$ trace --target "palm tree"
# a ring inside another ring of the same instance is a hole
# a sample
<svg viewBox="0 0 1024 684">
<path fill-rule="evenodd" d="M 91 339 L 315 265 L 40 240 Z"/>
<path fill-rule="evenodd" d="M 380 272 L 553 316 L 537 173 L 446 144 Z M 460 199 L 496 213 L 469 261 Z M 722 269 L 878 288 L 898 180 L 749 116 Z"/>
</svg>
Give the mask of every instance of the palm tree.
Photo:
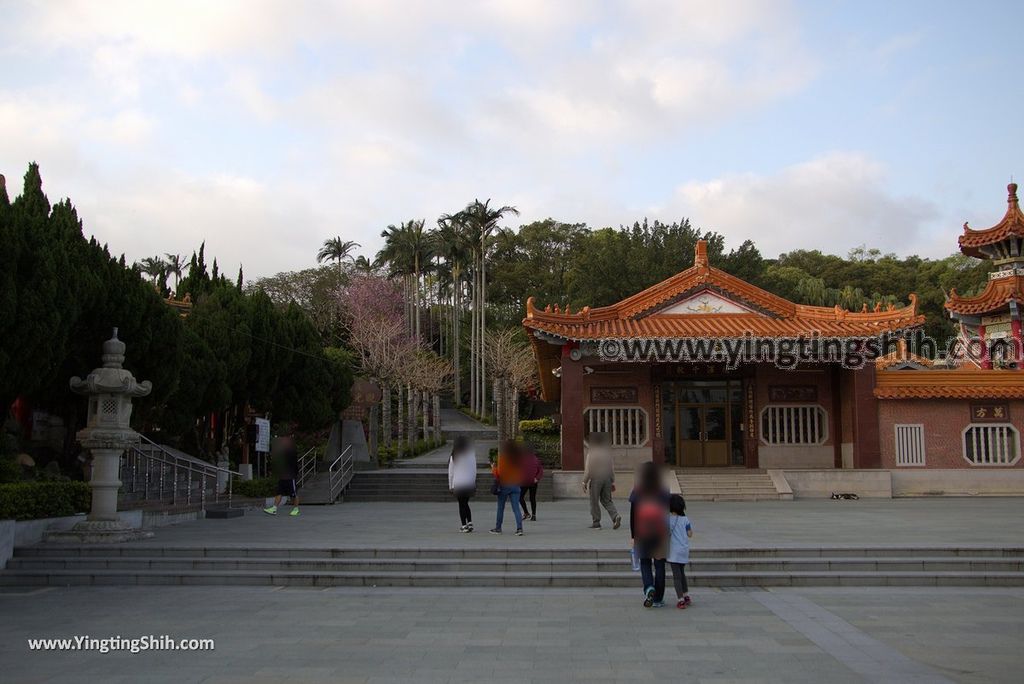
<svg viewBox="0 0 1024 684">
<path fill-rule="evenodd" d="M 476 199 L 463 210 L 460 214 L 472 240 L 474 257 L 474 317 L 475 345 L 471 352 L 471 359 L 475 357 L 479 365 L 474 384 L 475 404 L 472 410 L 481 416 L 487 412 L 486 391 L 486 362 L 485 358 L 486 346 L 484 337 L 486 328 L 486 257 L 489 240 L 505 215 L 520 215 L 514 206 L 490 207 L 490 198 L 483 203 Z"/>
<path fill-rule="evenodd" d="M 378 254 L 378 261 L 388 264 L 391 277 L 402 275 L 406 285 L 410 330 L 418 342 L 421 338 L 421 316 L 422 294 L 421 281 L 430 264 L 432 241 L 428 233 L 424 229 L 424 219 L 403 222 L 398 226 L 390 225 L 380 234 L 385 240 L 385 246 Z"/>
<path fill-rule="evenodd" d="M 356 271 L 367 274 L 372 273 L 375 269 L 375 265 L 366 256 L 360 255 L 353 260 L 353 266 Z"/>
<path fill-rule="evenodd" d="M 165 265 L 167 275 L 173 275 L 175 279 L 174 289 L 176 294 L 183 272 L 184 264 L 180 255 L 169 253 L 165 253 L 166 258 Z"/>
<path fill-rule="evenodd" d="M 342 265 L 344 261 L 352 259 L 352 251 L 362 245 L 354 241 L 344 241 L 339 237 L 334 237 L 324 241 L 323 245 L 317 254 L 317 262 L 321 263 L 325 261 L 336 261 L 338 266 L 339 275 L 342 269 Z"/>
<path fill-rule="evenodd" d="M 166 270 L 167 266 L 159 256 L 154 257 L 148 257 L 143 259 L 139 262 L 140 270 L 151 278 L 153 284 L 158 290 L 162 292 L 161 282 L 160 281 L 166 277 Z"/>
<path fill-rule="evenodd" d="M 472 249 L 461 213 L 443 215 L 438 220 L 438 227 L 432 234 L 435 253 L 447 262 L 449 273 L 449 286 L 451 302 L 451 321 L 450 342 L 453 370 L 453 385 L 454 399 L 457 405 L 461 405 L 461 386 L 460 337 L 463 303 L 462 292 L 466 266 L 471 259 Z"/>
</svg>

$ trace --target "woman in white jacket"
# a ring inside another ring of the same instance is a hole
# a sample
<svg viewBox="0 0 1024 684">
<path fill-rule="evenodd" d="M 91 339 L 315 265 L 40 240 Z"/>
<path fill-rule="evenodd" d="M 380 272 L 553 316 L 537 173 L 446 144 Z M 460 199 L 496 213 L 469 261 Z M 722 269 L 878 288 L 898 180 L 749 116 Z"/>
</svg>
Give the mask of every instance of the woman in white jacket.
<svg viewBox="0 0 1024 684">
<path fill-rule="evenodd" d="M 455 438 L 448 468 L 448 474 L 449 488 L 457 498 L 461 523 L 460 531 L 467 533 L 474 532 L 471 511 L 469 505 L 469 499 L 475 494 L 476 486 L 477 467 L 475 451 L 469 439 L 462 434 Z"/>
</svg>

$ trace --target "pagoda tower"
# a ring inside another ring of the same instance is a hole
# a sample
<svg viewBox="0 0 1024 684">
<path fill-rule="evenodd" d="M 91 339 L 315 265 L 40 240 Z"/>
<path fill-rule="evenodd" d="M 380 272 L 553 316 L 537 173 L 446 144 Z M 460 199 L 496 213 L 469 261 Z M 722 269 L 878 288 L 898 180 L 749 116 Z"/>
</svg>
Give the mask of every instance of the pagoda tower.
<svg viewBox="0 0 1024 684">
<path fill-rule="evenodd" d="M 1005 215 L 999 223 L 987 229 L 975 230 L 964 224 L 964 231 L 959 240 L 959 247 L 963 254 L 981 259 L 991 260 L 997 268 L 989 274 L 989 281 L 981 293 L 972 297 L 963 297 L 951 290 L 944 305 L 951 317 L 959 323 L 961 340 L 966 342 L 965 362 L 985 369 L 998 368 L 1024 368 L 1022 356 L 1021 308 L 1024 303 L 1024 215 L 1020 208 L 1017 193 L 1017 183 L 1008 184 L 1008 205 Z"/>
</svg>

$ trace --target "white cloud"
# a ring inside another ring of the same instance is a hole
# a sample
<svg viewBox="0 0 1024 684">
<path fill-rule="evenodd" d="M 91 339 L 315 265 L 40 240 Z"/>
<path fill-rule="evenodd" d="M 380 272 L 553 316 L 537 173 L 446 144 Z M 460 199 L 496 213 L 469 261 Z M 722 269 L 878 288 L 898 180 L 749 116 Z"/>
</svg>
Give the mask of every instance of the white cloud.
<svg viewBox="0 0 1024 684">
<path fill-rule="evenodd" d="M 5 56 L 35 70 L 30 87 L 0 78 L 0 163 L 10 176 L 30 160 L 39 160 L 48 186 L 73 197 L 90 231 L 133 260 L 160 251 L 189 251 L 205 238 L 213 254 L 254 275 L 307 266 L 324 237 L 341 233 L 375 251 L 383 226 L 415 216 L 430 219 L 477 196 L 520 205 L 525 221 L 549 215 L 601 225 L 631 219 L 644 208 L 620 190 L 637 173 L 638 149 L 668 141 L 680 144 L 798 92 L 816 76 L 818 66 L 803 46 L 797 14 L 787 2 L 643 0 L 604 4 L 580 0 L 485 0 L 479 3 L 363 0 L 297 5 L 283 0 L 185 0 L 173 3 L 148 0 L 20 4 L 0 31 Z"/>
<path fill-rule="evenodd" d="M 706 181 L 685 182 L 678 187 L 674 197 L 657 212 L 691 216 L 697 226 L 723 233 L 732 247 L 750 238 L 767 257 L 795 249 L 819 249 L 826 252 L 844 254 L 851 248 L 862 245 L 903 253 L 921 250 L 932 255 L 937 243 L 927 230 L 939 216 L 938 206 L 922 198 L 894 196 L 887 187 L 888 177 L 882 164 L 860 153 L 833 153 L 782 169 L 771 175 L 737 174 Z M 938 254 L 948 254 L 955 246 L 955 229 Z"/>
</svg>

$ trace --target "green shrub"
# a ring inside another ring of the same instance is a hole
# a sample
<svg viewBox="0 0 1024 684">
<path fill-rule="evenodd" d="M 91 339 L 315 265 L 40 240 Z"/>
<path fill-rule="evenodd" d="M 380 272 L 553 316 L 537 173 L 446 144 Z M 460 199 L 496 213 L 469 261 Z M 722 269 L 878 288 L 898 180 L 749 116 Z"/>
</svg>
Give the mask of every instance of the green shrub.
<svg viewBox="0 0 1024 684">
<path fill-rule="evenodd" d="M 276 495 L 277 491 L 277 480 L 271 477 L 248 480 L 239 480 L 233 483 L 233 493 L 242 497 L 257 498 L 264 498 Z"/>
<path fill-rule="evenodd" d="M 13 457 L 0 457 L 0 483 L 14 483 L 19 482 L 22 478 L 22 467 L 17 463 Z"/>
<path fill-rule="evenodd" d="M 528 433 L 545 434 L 549 435 L 554 434 L 559 434 L 559 429 L 554 423 L 550 417 L 540 418 L 542 419 L 528 420 L 521 420 L 519 424 L 519 430 L 524 434 Z"/>
<path fill-rule="evenodd" d="M 47 482 L 30 482 L 6 484 L 0 484 L 0 519 L 30 520 L 44 518 L 68 516 L 89 511 L 92 494 L 87 483 L 78 481 L 49 481 Z"/>
</svg>

